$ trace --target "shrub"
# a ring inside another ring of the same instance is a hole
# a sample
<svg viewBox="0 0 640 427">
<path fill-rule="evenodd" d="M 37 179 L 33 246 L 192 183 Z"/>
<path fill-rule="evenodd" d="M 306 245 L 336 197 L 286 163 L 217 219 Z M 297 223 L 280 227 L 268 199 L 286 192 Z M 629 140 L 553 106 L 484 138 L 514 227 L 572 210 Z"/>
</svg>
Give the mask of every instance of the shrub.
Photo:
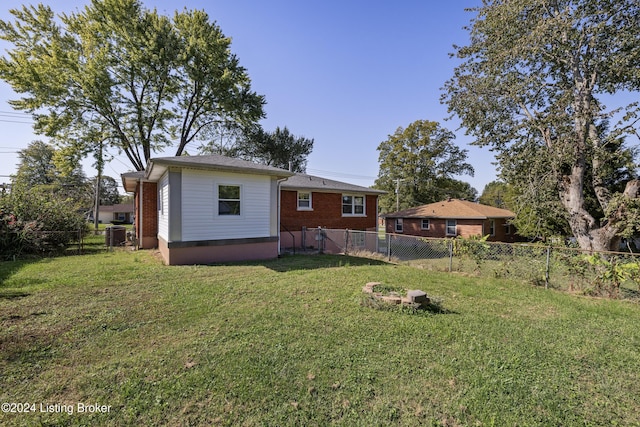
<svg viewBox="0 0 640 427">
<path fill-rule="evenodd" d="M 0 196 L 0 258 L 9 259 L 26 254 L 38 254 L 55 252 L 63 250 L 72 242 L 80 238 L 79 233 L 86 233 L 86 224 L 82 215 L 77 212 L 76 206 L 68 199 L 61 200 L 51 196 L 49 192 L 40 190 L 36 187 L 26 190 L 14 189 L 11 194 Z"/>
</svg>

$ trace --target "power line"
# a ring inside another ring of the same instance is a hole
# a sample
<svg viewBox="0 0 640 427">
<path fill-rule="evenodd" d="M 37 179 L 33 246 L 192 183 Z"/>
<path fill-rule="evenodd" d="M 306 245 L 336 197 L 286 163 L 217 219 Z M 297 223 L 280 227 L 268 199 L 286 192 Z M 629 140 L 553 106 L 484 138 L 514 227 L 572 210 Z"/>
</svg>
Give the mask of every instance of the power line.
<svg viewBox="0 0 640 427">
<path fill-rule="evenodd" d="M 12 112 L 4 111 L 0 111 L 0 116 L 15 117 L 21 118 L 32 117 L 32 115 L 31 114 L 23 113 Z"/>
<path fill-rule="evenodd" d="M 309 168 L 308 171 L 315 173 L 325 174 L 327 175 L 345 178 L 359 179 L 366 180 L 377 179 L 377 177 L 368 176 L 351 174 L 338 172 L 327 171 Z"/>
<path fill-rule="evenodd" d="M 33 122 L 18 121 L 14 120 L 10 120 L 0 119 L 0 122 L 7 123 L 11 123 L 28 124 L 33 124 Z"/>
</svg>

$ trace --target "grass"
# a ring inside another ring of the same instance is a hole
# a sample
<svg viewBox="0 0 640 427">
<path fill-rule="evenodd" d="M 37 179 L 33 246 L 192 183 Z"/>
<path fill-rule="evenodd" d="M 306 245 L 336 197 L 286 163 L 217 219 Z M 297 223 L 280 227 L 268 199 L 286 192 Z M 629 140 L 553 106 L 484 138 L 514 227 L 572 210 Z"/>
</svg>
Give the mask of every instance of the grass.
<svg viewBox="0 0 640 427">
<path fill-rule="evenodd" d="M 111 406 L 109 413 L 39 413 L 0 413 L 1 425 L 405 425 L 463 426 L 508 425 L 639 425 L 640 307 L 634 303 L 573 296 L 512 281 L 433 272 L 355 257 L 335 256 L 291 256 L 267 262 L 211 266 L 164 267 L 152 252 L 115 251 L 34 261 L 0 263 L 0 402 L 30 402 L 54 405 L 98 404 Z M 412 289 L 421 289 L 442 299 L 443 314 L 375 310 L 360 305 L 362 285 L 371 281 Z"/>
</svg>

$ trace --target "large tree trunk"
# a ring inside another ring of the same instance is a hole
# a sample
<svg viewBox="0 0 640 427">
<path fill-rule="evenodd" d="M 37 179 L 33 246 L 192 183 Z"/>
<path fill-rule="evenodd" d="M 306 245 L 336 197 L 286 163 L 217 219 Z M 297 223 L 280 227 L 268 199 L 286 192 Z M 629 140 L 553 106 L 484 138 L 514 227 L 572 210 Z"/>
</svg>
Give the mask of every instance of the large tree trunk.
<svg viewBox="0 0 640 427">
<path fill-rule="evenodd" d="M 560 196 L 561 201 L 568 215 L 568 222 L 574 236 L 580 248 L 591 251 L 600 251 L 609 249 L 609 243 L 598 231 L 599 229 L 594 218 L 589 212 L 584 209 L 584 166 L 579 164 L 573 167 L 571 175 L 562 177 L 559 188 Z"/>
<path fill-rule="evenodd" d="M 617 234 L 619 230 L 619 222 L 624 220 L 627 210 L 626 200 L 637 198 L 640 191 L 640 180 L 629 181 L 622 196 L 623 198 L 617 209 L 613 211 L 600 224 L 584 207 L 584 169 L 578 165 L 573 167 L 572 175 L 564 176 L 560 185 L 560 198 L 568 214 L 569 225 L 580 248 L 589 251 L 613 251 L 619 249 L 620 238 Z"/>
</svg>

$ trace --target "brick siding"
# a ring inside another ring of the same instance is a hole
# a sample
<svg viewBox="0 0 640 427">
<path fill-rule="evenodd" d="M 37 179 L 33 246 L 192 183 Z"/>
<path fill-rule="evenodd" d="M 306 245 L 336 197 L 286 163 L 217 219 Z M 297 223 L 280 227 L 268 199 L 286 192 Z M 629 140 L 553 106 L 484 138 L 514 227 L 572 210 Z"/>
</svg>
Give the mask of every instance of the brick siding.
<svg viewBox="0 0 640 427">
<path fill-rule="evenodd" d="M 311 228 L 322 227 L 334 229 L 370 230 L 376 228 L 377 222 L 377 195 L 366 195 L 365 208 L 366 216 L 342 216 L 342 193 L 330 193 L 312 192 L 312 210 L 297 210 L 297 191 L 281 190 L 281 217 L 280 221 L 283 228 L 292 231 L 299 231 L 304 227 Z"/>
<path fill-rule="evenodd" d="M 433 218 L 429 219 L 429 229 L 425 230 L 421 229 L 422 219 L 414 218 L 403 218 L 403 232 L 398 234 L 412 235 L 423 237 L 439 238 L 452 237 L 446 234 L 446 219 Z M 489 234 L 490 226 L 489 220 L 457 219 L 457 235 L 466 238 L 473 236 L 481 236 L 484 234 Z M 495 219 L 495 234 L 487 239 L 490 241 L 513 242 L 515 239 L 512 226 L 510 234 L 506 234 L 504 225 L 506 221 L 505 219 Z M 395 229 L 396 221 L 395 217 L 386 219 L 386 233 L 396 233 Z"/>
</svg>

